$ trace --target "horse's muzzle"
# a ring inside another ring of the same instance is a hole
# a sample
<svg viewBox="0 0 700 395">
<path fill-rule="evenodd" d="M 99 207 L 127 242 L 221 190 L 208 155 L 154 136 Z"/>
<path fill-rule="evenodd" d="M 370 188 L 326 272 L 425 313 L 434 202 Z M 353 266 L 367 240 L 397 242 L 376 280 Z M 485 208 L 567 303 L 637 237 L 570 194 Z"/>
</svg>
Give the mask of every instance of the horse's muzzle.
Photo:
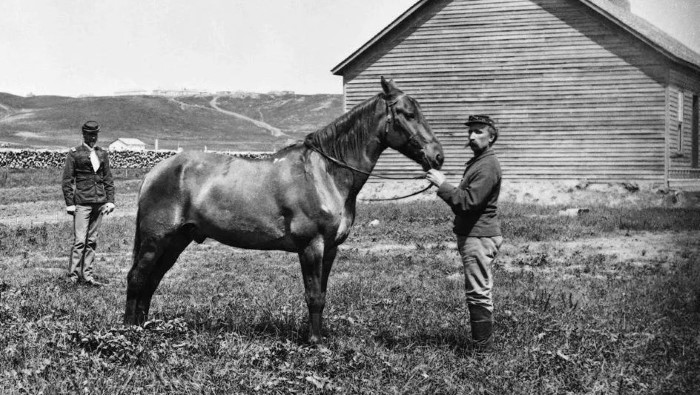
<svg viewBox="0 0 700 395">
<path fill-rule="evenodd" d="M 432 169 L 439 170 L 442 166 L 444 162 L 444 158 L 443 151 L 441 146 L 438 143 L 436 147 L 426 147 L 423 151 L 424 155 L 424 159 L 422 164 L 425 171 Z"/>
<path fill-rule="evenodd" d="M 444 158 L 442 154 L 441 153 L 437 153 L 439 154 L 436 154 L 434 163 L 431 167 L 439 170 L 442 166 L 444 162 Z"/>
</svg>

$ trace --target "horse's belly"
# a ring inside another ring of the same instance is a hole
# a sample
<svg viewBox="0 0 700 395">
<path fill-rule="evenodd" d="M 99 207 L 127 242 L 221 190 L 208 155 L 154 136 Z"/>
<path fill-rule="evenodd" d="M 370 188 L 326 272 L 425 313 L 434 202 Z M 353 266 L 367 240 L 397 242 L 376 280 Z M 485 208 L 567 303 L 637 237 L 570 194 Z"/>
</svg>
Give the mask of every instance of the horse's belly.
<svg viewBox="0 0 700 395">
<path fill-rule="evenodd" d="M 258 232 L 243 232 L 238 230 L 233 232 L 218 233 L 214 234 L 210 237 L 224 244 L 234 247 L 247 249 L 266 250 L 279 250 L 293 252 L 297 250 L 293 240 L 289 237 L 284 236 L 279 238 L 268 237 L 268 235 Z"/>
<path fill-rule="evenodd" d="M 261 215 L 257 216 L 244 212 L 239 211 L 225 215 L 216 215 L 202 220 L 198 226 L 205 235 L 227 245 L 241 248 L 256 249 L 265 249 L 294 250 L 294 244 L 285 230 L 284 217 L 280 216 Z"/>
<path fill-rule="evenodd" d="M 235 174 L 210 180 L 209 182 L 202 184 L 193 202 L 192 214 L 189 218 L 204 236 L 215 239 L 228 245 L 244 248 L 259 249 L 287 249 L 289 244 L 283 216 L 276 198 L 274 184 L 267 179 L 271 176 L 268 168 L 262 167 L 254 171 L 245 167 L 249 163 L 243 162 Z"/>
</svg>

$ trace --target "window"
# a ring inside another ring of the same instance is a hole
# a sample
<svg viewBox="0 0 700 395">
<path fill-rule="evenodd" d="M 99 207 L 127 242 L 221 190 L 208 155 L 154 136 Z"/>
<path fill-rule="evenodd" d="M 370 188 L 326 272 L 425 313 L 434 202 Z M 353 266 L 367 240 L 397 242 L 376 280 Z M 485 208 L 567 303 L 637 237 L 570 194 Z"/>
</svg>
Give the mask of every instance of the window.
<svg viewBox="0 0 700 395">
<path fill-rule="evenodd" d="M 677 151 L 682 154 L 683 144 L 683 123 L 684 101 L 684 95 L 682 91 L 678 91 L 678 100 L 677 123 L 678 133 L 677 140 L 678 138 Z"/>
<path fill-rule="evenodd" d="M 700 127 L 700 102 L 697 94 L 694 94 L 692 98 L 691 142 L 691 168 L 699 168 L 699 153 L 698 151 Z"/>
</svg>

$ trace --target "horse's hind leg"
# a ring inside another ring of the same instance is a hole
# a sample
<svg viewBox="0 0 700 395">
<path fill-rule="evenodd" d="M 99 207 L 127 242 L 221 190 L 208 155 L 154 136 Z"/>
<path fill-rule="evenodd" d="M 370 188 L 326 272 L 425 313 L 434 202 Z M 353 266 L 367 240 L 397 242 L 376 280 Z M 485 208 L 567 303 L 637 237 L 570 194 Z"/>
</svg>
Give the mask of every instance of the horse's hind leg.
<svg viewBox="0 0 700 395">
<path fill-rule="evenodd" d="M 159 238 L 145 238 L 134 255 L 134 263 L 127 277 L 127 294 L 126 309 L 124 319 L 125 324 L 139 325 L 147 320 L 153 294 L 167 271 L 172 267 L 179 256 L 192 240 L 191 236 L 183 228 L 172 234 Z"/>
</svg>

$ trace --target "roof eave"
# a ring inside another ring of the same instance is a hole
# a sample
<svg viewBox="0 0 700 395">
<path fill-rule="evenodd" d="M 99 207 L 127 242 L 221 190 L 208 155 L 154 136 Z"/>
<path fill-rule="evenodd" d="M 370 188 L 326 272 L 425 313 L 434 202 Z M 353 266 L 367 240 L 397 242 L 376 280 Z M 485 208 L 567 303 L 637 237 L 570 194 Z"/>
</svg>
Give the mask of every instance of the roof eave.
<svg viewBox="0 0 700 395">
<path fill-rule="evenodd" d="M 687 60 L 679 57 L 662 46 L 647 37 L 629 26 L 614 15 L 591 1 L 587 0 L 578 0 L 582 3 L 591 8 L 624 30 L 651 47 L 659 53 L 673 62 L 691 68 L 697 72 L 700 72 L 700 65 L 690 62 Z"/>
<path fill-rule="evenodd" d="M 430 1 L 431 0 L 420 0 L 398 17 L 386 27 L 382 30 L 349 56 L 334 67 L 331 71 L 334 75 L 341 75 L 345 68 L 370 47 L 379 41 L 396 27 L 417 11 L 417 10 Z"/>
<path fill-rule="evenodd" d="M 590 0 L 580 0 L 580 2 L 599 13 L 618 26 L 651 47 L 659 53 L 673 62 L 688 67 L 695 71 L 700 73 L 700 65 L 682 58 L 647 37 L 629 26 L 604 8 L 599 6 Z M 420 0 L 398 17 L 391 23 L 331 70 L 334 75 L 342 75 L 347 67 L 368 49 L 382 39 L 396 27 L 412 15 L 431 0 Z"/>
</svg>

